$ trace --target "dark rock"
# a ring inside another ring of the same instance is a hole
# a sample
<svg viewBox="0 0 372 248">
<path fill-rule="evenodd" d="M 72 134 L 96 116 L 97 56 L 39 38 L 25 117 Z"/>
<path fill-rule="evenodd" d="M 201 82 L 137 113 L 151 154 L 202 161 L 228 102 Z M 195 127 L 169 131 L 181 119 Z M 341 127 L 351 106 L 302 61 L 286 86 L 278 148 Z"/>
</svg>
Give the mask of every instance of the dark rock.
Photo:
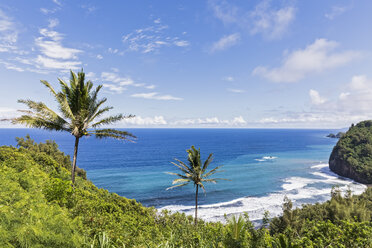
<svg viewBox="0 0 372 248">
<path fill-rule="evenodd" d="M 349 178 L 360 183 L 367 184 L 368 184 L 372 183 L 371 181 L 370 181 L 362 175 L 354 170 L 348 162 L 342 159 L 338 156 L 336 155 L 338 151 L 333 150 L 330 157 L 329 162 L 329 166 L 330 170 L 339 175 L 343 177 Z"/>
<path fill-rule="evenodd" d="M 327 137 L 332 138 L 340 138 L 346 133 L 340 132 L 339 131 L 336 135 L 332 133 L 331 132 L 328 136 L 327 134 Z"/>
</svg>

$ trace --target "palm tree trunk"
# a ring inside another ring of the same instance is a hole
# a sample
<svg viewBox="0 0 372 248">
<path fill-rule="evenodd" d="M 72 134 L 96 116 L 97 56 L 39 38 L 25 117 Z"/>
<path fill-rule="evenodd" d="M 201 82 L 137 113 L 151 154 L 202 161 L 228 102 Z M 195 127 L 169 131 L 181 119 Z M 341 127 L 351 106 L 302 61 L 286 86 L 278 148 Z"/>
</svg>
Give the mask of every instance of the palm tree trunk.
<svg viewBox="0 0 372 248">
<path fill-rule="evenodd" d="M 79 137 L 76 137 L 75 140 L 74 152 L 73 159 L 73 164 L 71 170 L 71 174 L 72 184 L 74 187 L 75 181 L 75 176 L 76 166 L 77 156 L 79 141 Z"/>
<path fill-rule="evenodd" d="M 199 185 L 196 185 L 196 189 L 195 204 L 195 220 L 194 222 L 196 227 L 197 223 L 197 216 L 198 202 L 198 191 Z"/>
</svg>

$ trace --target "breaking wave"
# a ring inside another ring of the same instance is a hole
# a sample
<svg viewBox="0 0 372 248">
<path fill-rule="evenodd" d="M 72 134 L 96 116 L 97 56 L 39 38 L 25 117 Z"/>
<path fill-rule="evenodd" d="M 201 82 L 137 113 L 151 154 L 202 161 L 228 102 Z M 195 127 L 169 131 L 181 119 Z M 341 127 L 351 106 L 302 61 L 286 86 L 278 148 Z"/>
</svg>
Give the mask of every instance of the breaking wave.
<svg viewBox="0 0 372 248">
<path fill-rule="evenodd" d="M 282 206 L 285 195 L 292 201 L 294 207 L 301 207 L 302 204 L 307 203 L 323 202 L 330 199 L 330 194 L 333 186 L 338 185 L 340 190 L 344 192 L 349 189 L 356 195 L 363 193 L 367 187 L 363 184 L 357 183 L 349 179 L 340 177 L 329 170 L 328 164 L 318 164 L 310 167 L 310 171 L 314 178 L 298 177 L 290 177 L 283 180 L 282 189 L 281 191 L 271 193 L 267 195 L 259 197 L 245 197 L 236 199 L 231 201 L 214 204 L 199 205 L 198 212 L 199 217 L 207 221 L 220 221 L 225 222 L 225 214 L 228 216 L 235 215 L 239 215 L 243 213 L 248 213 L 251 221 L 258 221 L 262 219 L 265 211 L 269 211 L 271 217 L 279 216 L 282 212 Z M 166 209 L 175 212 L 182 212 L 191 216 L 194 212 L 194 206 L 174 205 L 169 205 L 158 209 L 162 210 Z M 269 157 L 269 159 L 274 159 L 274 157 Z"/>
</svg>

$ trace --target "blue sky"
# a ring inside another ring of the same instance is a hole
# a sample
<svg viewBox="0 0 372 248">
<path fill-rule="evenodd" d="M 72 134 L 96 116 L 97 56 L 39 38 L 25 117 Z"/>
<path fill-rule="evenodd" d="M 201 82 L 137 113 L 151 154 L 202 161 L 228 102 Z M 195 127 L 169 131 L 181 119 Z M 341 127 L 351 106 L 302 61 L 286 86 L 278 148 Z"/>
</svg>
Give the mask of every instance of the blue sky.
<svg viewBox="0 0 372 248">
<path fill-rule="evenodd" d="M 16 102 L 19 98 L 41 100 L 50 105 L 55 106 L 51 96 L 39 82 L 43 78 L 58 87 L 57 78 L 68 79 L 70 69 L 77 71 L 82 68 L 96 85 L 104 84 L 102 96 L 109 98 L 108 104 L 115 107 L 113 113 L 135 114 L 136 118 L 124 121 L 117 126 L 124 127 L 223 127 L 298 128 L 341 128 L 372 116 L 372 31 L 372 2 L 367 0 L 353 1 L 334 0 L 294 1 L 226 1 L 220 0 L 198 1 L 68 1 L 64 0 L 22 1 L 9 1 L 0 2 L 0 118 L 7 118 L 17 115 L 16 110 L 24 107 Z M 8 123 L 1 123 L 1 127 L 8 127 Z"/>
</svg>

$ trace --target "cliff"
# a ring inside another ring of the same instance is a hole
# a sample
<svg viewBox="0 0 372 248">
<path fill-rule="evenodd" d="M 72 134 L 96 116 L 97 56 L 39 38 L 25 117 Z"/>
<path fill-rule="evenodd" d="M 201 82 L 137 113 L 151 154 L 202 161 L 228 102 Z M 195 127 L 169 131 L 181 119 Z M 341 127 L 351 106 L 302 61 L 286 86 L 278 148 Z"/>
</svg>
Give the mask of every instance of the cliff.
<svg viewBox="0 0 372 248">
<path fill-rule="evenodd" d="M 366 184 L 372 184 L 372 121 L 362 121 L 356 125 L 352 125 L 345 135 L 342 136 L 333 149 L 329 159 L 329 167 L 332 171 L 341 176 L 350 178 L 358 182 Z"/>
</svg>

